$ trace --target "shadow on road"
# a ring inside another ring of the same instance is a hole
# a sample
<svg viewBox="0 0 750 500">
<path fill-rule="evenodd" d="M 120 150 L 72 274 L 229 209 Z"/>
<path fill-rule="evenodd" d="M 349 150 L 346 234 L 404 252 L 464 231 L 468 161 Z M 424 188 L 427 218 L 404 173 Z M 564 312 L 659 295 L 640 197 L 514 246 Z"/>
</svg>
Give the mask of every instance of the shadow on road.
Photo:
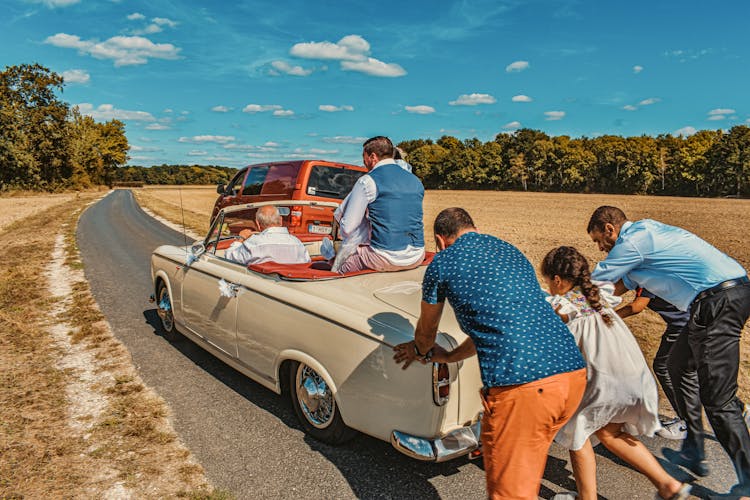
<svg viewBox="0 0 750 500">
<path fill-rule="evenodd" d="M 303 434 L 305 443 L 335 466 L 347 481 L 358 498 L 392 498 L 408 496 L 414 498 L 440 498 L 430 479 L 452 476 L 472 467 L 483 471 L 482 459 L 471 461 L 463 457 L 443 463 L 428 463 L 411 459 L 396 451 L 390 444 L 366 435 L 360 434 L 351 441 L 337 447 L 328 445 Z M 184 337 L 172 343 L 172 347 L 223 384 L 256 406 L 272 414 L 287 427 L 305 433 L 296 418 L 288 397 L 278 395 L 235 370 Z M 567 461 L 550 455 L 545 468 L 544 479 L 559 486 L 561 490 L 575 490 L 575 483 Z M 678 480 L 691 482 L 694 478 L 680 468 L 663 459 L 658 459 L 663 467 Z M 155 308 L 142 311 L 145 321 L 153 330 L 154 335 L 160 335 L 160 321 Z M 596 453 L 624 467 L 632 468 L 599 444 L 595 449 Z M 696 484 L 692 495 L 704 498 L 716 492 Z M 540 498 L 551 498 L 557 492 L 543 485 L 539 494 Z M 481 485 L 472 485 L 471 489 L 485 488 Z M 483 480 L 481 473 L 477 478 Z"/>
</svg>

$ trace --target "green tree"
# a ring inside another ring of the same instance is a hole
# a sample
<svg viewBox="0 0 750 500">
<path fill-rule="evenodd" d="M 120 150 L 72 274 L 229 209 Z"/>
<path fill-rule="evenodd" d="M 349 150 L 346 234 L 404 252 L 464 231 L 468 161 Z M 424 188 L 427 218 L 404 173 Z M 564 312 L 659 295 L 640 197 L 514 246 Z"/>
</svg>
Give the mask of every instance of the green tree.
<svg viewBox="0 0 750 500">
<path fill-rule="evenodd" d="M 67 104 L 58 99 L 56 92 L 62 91 L 63 83 L 62 77 L 38 64 L 11 66 L 0 72 L 0 108 L 4 109 L 0 115 L 0 134 L 3 143 L 0 147 L 0 165 L 3 181 L 30 187 L 40 187 L 49 186 L 68 178 L 71 174 L 67 160 L 66 121 L 68 110 Z"/>
<path fill-rule="evenodd" d="M 719 176 L 719 183 L 716 194 L 725 196 L 731 194 L 739 197 L 750 188 L 750 127 L 744 126 L 736 126 L 731 128 L 729 132 L 723 135 L 719 141 L 713 146 L 711 154 L 715 171 Z"/>
</svg>

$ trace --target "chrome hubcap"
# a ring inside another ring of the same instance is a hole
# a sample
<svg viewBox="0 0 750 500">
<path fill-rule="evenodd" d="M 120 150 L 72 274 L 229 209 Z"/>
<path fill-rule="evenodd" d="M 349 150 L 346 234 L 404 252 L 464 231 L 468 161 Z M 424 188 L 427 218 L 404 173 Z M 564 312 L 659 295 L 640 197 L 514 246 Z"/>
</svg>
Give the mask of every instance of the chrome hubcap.
<svg viewBox="0 0 750 500">
<path fill-rule="evenodd" d="M 173 318 L 170 297 L 167 288 L 163 287 L 160 292 L 158 299 L 158 306 L 157 311 L 163 326 L 166 331 L 171 331 L 173 326 Z"/>
<path fill-rule="evenodd" d="M 296 382 L 296 392 L 297 398 L 303 413 L 310 424 L 317 428 L 322 429 L 326 427 L 331 423 L 335 410 L 335 404 L 332 393 L 326 383 L 315 370 L 301 363 L 297 369 Z"/>
</svg>

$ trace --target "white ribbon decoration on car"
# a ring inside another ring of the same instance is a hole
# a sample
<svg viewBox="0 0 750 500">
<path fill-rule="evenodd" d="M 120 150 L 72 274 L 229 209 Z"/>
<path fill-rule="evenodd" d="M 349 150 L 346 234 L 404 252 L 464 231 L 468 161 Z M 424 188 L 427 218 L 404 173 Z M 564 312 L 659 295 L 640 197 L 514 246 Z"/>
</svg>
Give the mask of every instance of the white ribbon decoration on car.
<svg viewBox="0 0 750 500">
<path fill-rule="evenodd" d="M 222 297 L 232 298 L 236 297 L 237 293 L 237 285 L 231 284 L 226 281 L 223 278 L 218 281 L 219 290 Z"/>
</svg>

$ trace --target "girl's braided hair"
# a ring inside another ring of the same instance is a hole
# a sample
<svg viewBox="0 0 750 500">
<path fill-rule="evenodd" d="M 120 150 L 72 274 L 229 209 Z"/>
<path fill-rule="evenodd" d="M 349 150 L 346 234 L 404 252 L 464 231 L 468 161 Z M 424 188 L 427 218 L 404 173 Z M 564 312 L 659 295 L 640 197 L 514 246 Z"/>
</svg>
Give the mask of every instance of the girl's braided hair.
<svg viewBox="0 0 750 500">
<path fill-rule="evenodd" d="M 613 321 L 609 314 L 602 313 L 603 308 L 598 286 L 591 282 L 591 278 L 588 261 L 584 256 L 573 247 L 567 246 L 562 246 L 550 251 L 543 259 L 541 267 L 541 271 L 544 276 L 551 278 L 556 275 L 563 279 L 571 282 L 575 286 L 580 287 L 588 302 L 594 310 L 601 314 L 606 324 L 611 325 Z"/>
</svg>

